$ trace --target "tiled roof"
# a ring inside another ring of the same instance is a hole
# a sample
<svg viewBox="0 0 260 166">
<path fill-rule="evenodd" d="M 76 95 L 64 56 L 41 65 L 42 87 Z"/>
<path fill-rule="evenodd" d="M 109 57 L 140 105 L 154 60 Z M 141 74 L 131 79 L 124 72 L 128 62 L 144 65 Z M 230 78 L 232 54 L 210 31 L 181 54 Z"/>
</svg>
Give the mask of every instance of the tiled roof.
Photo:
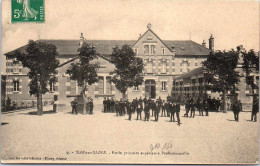
<svg viewBox="0 0 260 166">
<path fill-rule="evenodd" d="M 181 79 L 190 78 L 188 77 L 196 76 L 202 74 L 203 74 L 203 72 L 204 68 L 202 67 L 198 67 L 200 68 L 196 68 L 189 72 L 183 74 L 175 78 L 176 80 Z"/>
<path fill-rule="evenodd" d="M 209 55 L 210 51 L 209 49 L 193 41 L 189 40 L 183 40 L 179 41 L 179 40 L 172 41 L 168 40 L 164 40 L 164 42 L 169 48 L 174 49 L 171 47 L 175 47 L 174 48 L 176 55 Z"/>
<path fill-rule="evenodd" d="M 176 55 L 208 55 L 210 51 L 210 50 L 206 48 L 201 45 L 189 40 L 179 41 L 174 41 L 164 40 L 163 42 L 170 48 L 174 47 L 174 48 Z M 112 48 L 117 45 L 117 46 L 121 47 L 125 44 L 127 44 L 131 46 L 137 41 L 135 40 L 86 40 L 87 43 L 96 47 L 98 53 L 99 53 L 103 55 L 108 55 L 112 54 Z M 37 40 L 37 42 L 45 42 L 50 44 L 54 44 L 57 48 L 59 55 L 74 55 L 78 54 L 79 42 L 79 40 Z M 18 50 L 22 52 L 25 52 L 26 45 L 19 48 L 5 54 L 5 55 L 9 56 L 10 55 L 14 55 L 15 51 Z"/>
</svg>

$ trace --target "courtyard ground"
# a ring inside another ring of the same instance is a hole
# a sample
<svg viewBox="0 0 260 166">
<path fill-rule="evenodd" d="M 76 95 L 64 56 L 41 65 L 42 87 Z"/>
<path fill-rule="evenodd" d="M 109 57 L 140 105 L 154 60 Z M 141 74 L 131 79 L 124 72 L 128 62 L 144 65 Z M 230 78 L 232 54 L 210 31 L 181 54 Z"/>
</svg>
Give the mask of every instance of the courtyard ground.
<svg viewBox="0 0 260 166">
<path fill-rule="evenodd" d="M 233 113 L 210 112 L 208 117 L 204 116 L 199 116 L 197 111 L 195 118 L 183 118 L 184 110 L 182 109 L 180 114 L 182 123 L 179 127 L 176 122 L 170 122 L 169 117 L 160 117 L 158 122 L 153 121 L 154 117 L 148 122 L 136 120 L 136 114 L 133 114 L 132 121 L 128 121 L 128 116 L 117 117 L 114 113 L 103 113 L 101 106 L 95 106 L 94 115 L 72 115 L 69 109 L 63 112 L 53 113 L 50 107 L 44 107 L 45 112 L 43 116 L 37 116 L 34 109 L 4 114 L 1 115 L 1 154 L 2 162 L 34 162 L 38 163 L 49 162 L 66 162 L 105 163 L 166 163 L 191 164 L 213 163 L 217 164 L 222 163 L 256 163 L 259 159 L 259 122 L 250 122 L 251 116 L 251 112 L 241 112 L 239 122 L 234 121 Z"/>
</svg>

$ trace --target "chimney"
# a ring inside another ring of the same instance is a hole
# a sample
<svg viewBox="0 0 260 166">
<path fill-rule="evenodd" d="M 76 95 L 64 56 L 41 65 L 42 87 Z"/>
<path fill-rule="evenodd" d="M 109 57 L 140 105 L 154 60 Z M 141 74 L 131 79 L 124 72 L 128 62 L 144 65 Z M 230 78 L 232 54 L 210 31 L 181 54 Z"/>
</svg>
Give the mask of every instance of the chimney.
<svg viewBox="0 0 260 166">
<path fill-rule="evenodd" d="M 81 34 L 80 39 L 80 45 L 79 43 L 80 47 L 82 47 L 84 41 L 84 37 L 82 32 Z"/>
<path fill-rule="evenodd" d="M 142 35 L 143 34 L 139 34 L 139 38 L 137 39 L 140 39 Z"/>
<path fill-rule="evenodd" d="M 206 47 L 206 43 L 204 39 L 202 45 L 202 46 Z"/>
<path fill-rule="evenodd" d="M 214 38 L 212 34 L 211 35 L 209 39 L 209 49 L 212 51 L 214 51 Z"/>
</svg>

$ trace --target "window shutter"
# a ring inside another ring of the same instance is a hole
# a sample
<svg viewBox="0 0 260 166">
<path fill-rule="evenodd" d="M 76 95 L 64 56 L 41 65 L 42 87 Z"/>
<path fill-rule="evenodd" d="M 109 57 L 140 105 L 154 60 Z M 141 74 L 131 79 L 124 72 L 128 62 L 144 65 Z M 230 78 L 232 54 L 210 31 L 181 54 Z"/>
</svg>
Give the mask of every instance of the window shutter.
<svg viewBox="0 0 260 166">
<path fill-rule="evenodd" d="M 19 81 L 17 81 L 17 91 L 19 91 Z"/>
<path fill-rule="evenodd" d="M 152 63 L 152 73 L 155 74 L 154 62 L 153 59 L 151 65 Z"/>
<path fill-rule="evenodd" d="M 160 74 L 161 73 L 161 69 L 162 65 L 161 66 L 162 61 L 160 61 L 158 67 L 158 73 Z"/>
</svg>

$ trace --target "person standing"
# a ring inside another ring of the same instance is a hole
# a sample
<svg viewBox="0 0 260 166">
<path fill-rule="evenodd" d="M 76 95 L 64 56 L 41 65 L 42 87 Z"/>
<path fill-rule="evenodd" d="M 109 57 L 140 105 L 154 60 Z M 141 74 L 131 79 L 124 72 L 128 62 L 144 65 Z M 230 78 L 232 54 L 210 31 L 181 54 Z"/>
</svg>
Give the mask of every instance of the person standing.
<svg viewBox="0 0 260 166">
<path fill-rule="evenodd" d="M 189 112 L 190 108 L 190 101 L 191 100 L 187 99 L 185 104 L 185 108 L 186 112 L 184 115 L 184 117 L 188 117 Z"/>
<path fill-rule="evenodd" d="M 197 109 L 199 112 L 199 116 L 203 116 L 202 102 L 202 99 L 201 101 L 200 96 L 197 100 L 196 105 Z"/>
<path fill-rule="evenodd" d="M 148 104 L 147 102 L 147 106 L 146 104 L 144 111 L 145 111 L 145 121 L 149 121 L 150 115 L 150 109 Z"/>
<path fill-rule="evenodd" d="M 144 102 L 140 101 L 140 98 L 137 106 L 137 120 L 138 120 L 140 116 L 140 121 L 142 118 L 142 114 L 141 116 L 143 108 L 143 103 Z"/>
<path fill-rule="evenodd" d="M 72 109 L 72 113 L 73 115 L 75 110 L 76 116 L 78 114 L 77 111 L 77 99 L 75 98 L 71 103 Z"/>
<path fill-rule="evenodd" d="M 115 107 L 116 115 L 119 116 L 120 108 L 119 103 L 116 99 L 115 103 Z"/>
<path fill-rule="evenodd" d="M 204 99 L 203 102 L 203 108 L 205 111 L 206 116 L 208 116 L 209 104 L 207 99 Z"/>
<path fill-rule="evenodd" d="M 111 112 L 111 101 L 109 97 L 107 99 L 107 112 Z"/>
<path fill-rule="evenodd" d="M 195 116 L 195 103 L 193 99 L 193 97 L 190 104 L 191 115 L 190 113 L 190 119 L 191 117 L 194 118 Z"/>
<path fill-rule="evenodd" d="M 162 106 L 162 100 L 160 96 L 158 99 L 158 101 L 160 110 L 161 112 Z"/>
<path fill-rule="evenodd" d="M 180 122 L 180 118 L 179 113 L 180 115 L 180 104 L 178 101 L 176 104 L 175 110 L 176 108 L 176 115 L 178 123 L 179 127 L 181 123 Z"/>
<path fill-rule="evenodd" d="M 165 116 L 164 117 L 166 116 L 166 114 L 165 111 L 166 113 L 165 109 L 166 111 L 165 107 L 165 103 L 166 105 L 165 100 L 163 100 L 162 103 L 162 110 L 161 117 Z"/>
<path fill-rule="evenodd" d="M 128 116 L 129 116 L 129 120 L 131 121 L 132 111 L 132 105 L 127 99 L 126 103 L 126 107 Z"/>
<path fill-rule="evenodd" d="M 257 114 L 259 111 L 259 104 L 258 97 L 254 97 L 253 101 L 254 99 L 252 110 L 251 121 L 257 122 Z"/>
<path fill-rule="evenodd" d="M 90 99 L 89 104 L 90 115 L 91 114 L 93 114 L 93 109 L 94 107 L 93 103 L 93 99 Z"/>
<path fill-rule="evenodd" d="M 213 106 L 211 97 L 210 95 L 207 99 L 207 100 L 209 106 L 208 110 L 211 111 L 212 111 L 213 107 L 212 109 Z"/>
<path fill-rule="evenodd" d="M 154 114 L 155 118 L 155 121 L 158 121 L 159 117 L 160 109 L 160 105 L 158 101 L 155 106 Z"/>
<path fill-rule="evenodd" d="M 233 114 L 234 112 L 234 117 L 235 121 L 239 122 L 239 113 L 241 110 L 240 109 L 240 105 L 238 101 L 234 101 L 236 102 L 232 105 Z"/>
<path fill-rule="evenodd" d="M 147 97 L 145 95 L 145 98 L 141 101 L 145 104 L 143 105 L 146 106 L 148 101 Z M 141 98 L 141 97 L 140 96 L 140 98 Z M 139 100 L 140 102 L 140 99 Z"/>
<path fill-rule="evenodd" d="M 220 101 L 220 99 L 218 97 L 216 101 L 217 105 L 216 111 L 218 112 L 221 104 Z"/>
<path fill-rule="evenodd" d="M 103 106 L 104 112 L 107 112 L 107 103 L 106 96 L 103 101 Z"/>
<path fill-rule="evenodd" d="M 119 104 L 119 110 L 120 108 L 119 113 L 120 114 L 118 115 L 123 116 L 124 107 L 124 103 L 121 97 Z"/>
<path fill-rule="evenodd" d="M 171 116 L 170 114 L 170 120 L 171 122 L 175 122 L 175 119 L 174 115 L 175 117 L 176 106 L 173 101 L 170 106 L 170 112 Z"/>
<path fill-rule="evenodd" d="M 115 111 L 115 102 L 113 98 L 112 98 L 110 103 L 111 111 L 112 112 L 114 113 Z"/>
</svg>

